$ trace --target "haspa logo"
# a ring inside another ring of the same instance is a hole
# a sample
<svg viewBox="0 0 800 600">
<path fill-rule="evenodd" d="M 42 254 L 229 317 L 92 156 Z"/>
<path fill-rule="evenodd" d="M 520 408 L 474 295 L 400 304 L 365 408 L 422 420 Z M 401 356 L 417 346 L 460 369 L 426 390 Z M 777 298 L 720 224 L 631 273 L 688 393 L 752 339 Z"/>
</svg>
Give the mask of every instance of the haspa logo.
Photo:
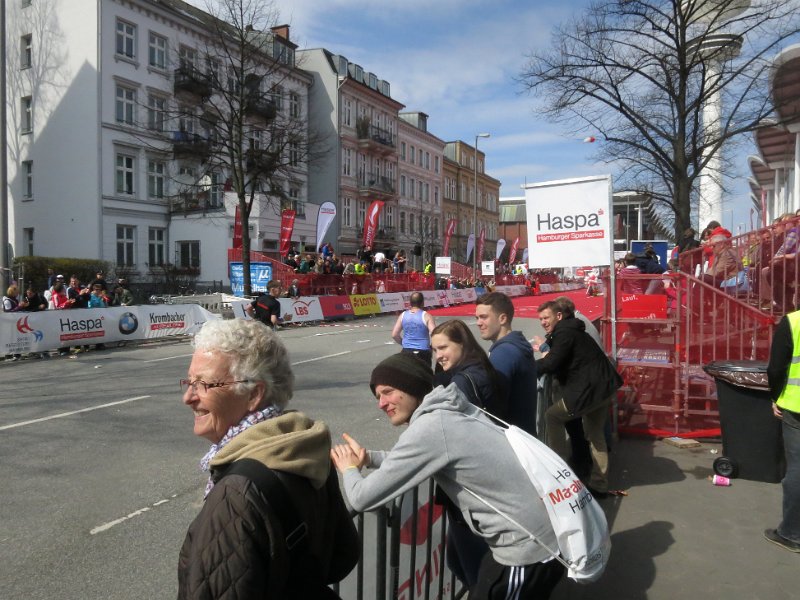
<svg viewBox="0 0 800 600">
<path fill-rule="evenodd" d="M 34 337 L 35 341 L 39 342 L 43 339 L 44 335 L 41 330 L 36 330 L 30 325 L 29 320 L 30 317 L 25 317 L 17 320 L 16 327 L 21 334 L 32 333 Z"/>
<path fill-rule="evenodd" d="M 549 212 L 544 216 L 540 214 L 537 217 L 537 227 L 539 231 L 545 230 L 552 231 L 572 230 L 576 231 L 588 227 L 600 227 L 599 219 L 604 213 L 602 208 L 595 213 L 557 216 L 552 216 Z"/>
<path fill-rule="evenodd" d="M 442 505 L 429 503 L 419 506 L 416 511 L 416 515 L 409 512 L 411 507 L 408 502 L 404 502 L 402 507 L 401 514 L 402 523 L 400 527 L 400 543 L 409 545 L 414 541 L 418 546 L 427 542 L 429 523 L 435 523 L 442 515 L 443 510 Z"/>
<path fill-rule="evenodd" d="M 124 335 L 129 335 L 134 333 L 138 328 L 138 319 L 134 313 L 127 312 L 122 314 L 119 320 L 119 324 L 118 325 L 120 333 Z"/>
</svg>

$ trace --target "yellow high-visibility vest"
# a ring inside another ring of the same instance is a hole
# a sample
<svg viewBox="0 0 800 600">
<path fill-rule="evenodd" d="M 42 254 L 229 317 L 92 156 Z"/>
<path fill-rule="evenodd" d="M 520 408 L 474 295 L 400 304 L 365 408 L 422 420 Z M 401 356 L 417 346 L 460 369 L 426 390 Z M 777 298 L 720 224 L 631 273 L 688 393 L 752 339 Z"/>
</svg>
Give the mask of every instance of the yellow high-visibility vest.
<svg viewBox="0 0 800 600">
<path fill-rule="evenodd" d="M 792 357 L 788 372 L 788 378 L 785 387 L 776 403 L 779 407 L 796 413 L 800 413 L 800 311 L 796 311 L 787 315 L 791 331 L 793 343 L 793 348 Z"/>
</svg>

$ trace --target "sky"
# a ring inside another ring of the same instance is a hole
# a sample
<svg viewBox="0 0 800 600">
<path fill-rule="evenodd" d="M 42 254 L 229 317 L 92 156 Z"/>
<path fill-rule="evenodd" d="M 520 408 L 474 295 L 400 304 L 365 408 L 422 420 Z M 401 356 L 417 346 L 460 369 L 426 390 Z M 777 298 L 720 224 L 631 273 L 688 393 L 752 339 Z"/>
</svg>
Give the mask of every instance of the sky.
<svg viewBox="0 0 800 600">
<path fill-rule="evenodd" d="M 537 100 L 526 93 L 518 80 L 529 52 L 549 44 L 553 28 L 584 9 L 589 0 L 532 1 L 528 0 L 323 0 L 277 0 L 281 20 L 291 26 L 290 38 L 302 48 L 323 48 L 343 56 L 390 83 L 392 97 L 407 106 L 404 110 L 428 113 L 428 130 L 445 141 L 461 140 L 473 145 L 477 133 L 489 133 L 492 137 L 479 139 L 479 148 L 486 153 L 486 172 L 501 182 L 500 197 L 523 196 L 523 184 L 610 173 L 610 166 L 592 160 L 598 143 L 584 143 L 584 137 L 568 137 L 558 125 L 551 124 L 537 112 Z M 744 158 L 756 148 L 746 143 L 746 150 L 737 161 L 737 178 L 725 200 L 723 224 L 734 232 L 741 223 L 749 230 L 751 202 L 746 177 L 750 174 Z M 202 8 L 207 0 L 188 0 Z"/>
</svg>

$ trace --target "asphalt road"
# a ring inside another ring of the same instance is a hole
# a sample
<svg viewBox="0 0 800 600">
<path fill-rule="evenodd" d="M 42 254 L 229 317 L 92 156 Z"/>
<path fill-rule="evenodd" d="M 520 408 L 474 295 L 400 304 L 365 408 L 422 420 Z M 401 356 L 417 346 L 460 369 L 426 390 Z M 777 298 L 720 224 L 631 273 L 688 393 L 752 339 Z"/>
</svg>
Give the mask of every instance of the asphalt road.
<svg viewBox="0 0 800 600">
<path fill-rule="evenodd" d="M 0 397 L 0 477 L 3 483 L 0 499 L 0 599 L 13 600 L 174 598 L 177 590 L 176 571 L 177 555 L 188 525 L 200 509 L 205 478 L 197 464 L 209 445 L 192 434 L 192 412 L 182 404 L 177 381 L 186 374 L 192 350 L 188 341 L 92 352 L 74 357 L 0 364 L 3 385 Z M 369 447 L 389 448 L 398 435 L 377 408 L 367 386 L 370 371 L 378 361 L 399 349 L 389 338 L 395 317 L 376 317 L 324 327 L 305 327 L 281 331 L 295 369 L 296 387 L 292 407 L 328 423 L 336 440 L 346 430 Z"/>
</svg>

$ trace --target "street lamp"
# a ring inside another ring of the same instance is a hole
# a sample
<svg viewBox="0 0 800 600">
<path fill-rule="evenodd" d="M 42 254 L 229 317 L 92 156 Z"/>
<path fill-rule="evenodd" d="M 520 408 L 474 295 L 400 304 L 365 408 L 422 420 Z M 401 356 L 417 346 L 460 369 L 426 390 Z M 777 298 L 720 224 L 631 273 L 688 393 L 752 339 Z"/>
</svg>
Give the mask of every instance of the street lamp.
<svg viewBox="0 0 800 600">
<path fill-rule="evenodd" d="M 489 138 L 491 133 L 478 133 L 475 137 L 475 149 L 474 172 L 474 183 L 475 191 L 474 208 L 473 231 L 473 279 L 477 278 L 477 249 L 478 245 L 477 222 L 478 200 L 478 142 L 479 138 Z"/>
</svg>

